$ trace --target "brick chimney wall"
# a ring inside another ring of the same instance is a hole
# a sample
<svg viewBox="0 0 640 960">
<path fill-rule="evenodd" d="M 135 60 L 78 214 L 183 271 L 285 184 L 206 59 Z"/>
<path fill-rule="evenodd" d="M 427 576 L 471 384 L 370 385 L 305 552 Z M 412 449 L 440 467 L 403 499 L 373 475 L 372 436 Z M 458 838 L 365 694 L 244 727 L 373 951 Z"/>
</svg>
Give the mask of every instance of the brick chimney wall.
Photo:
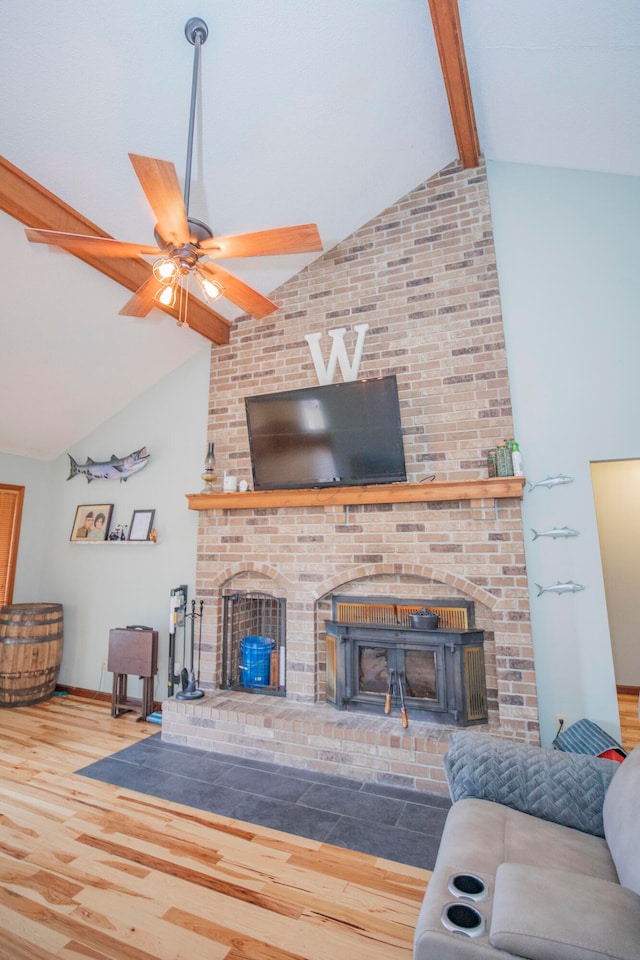
<svg viewBox="0 0 640 960">
<path fill-rule="evenodd" d="M 281 308 L 262 322 L 244 316 L 233 322 L 230 345 L 212 349 L 208 439 L 215 442 L 219 486 L 224 470 L 252 482 L 243 397 L 312 385 L 318 381 L 305 334 L 322 332 L 325 363 L 330 349 L 329 330 L 346 326 L 345 343 L 351 356 L 356 340 L 354 325 L 368 323 L 359 377 L 397 375 L 409 482 L 434 474 L 438 481 L 486 477 L 486 450 L 513 433 L 509 384 L 486 177 L 483 167 L 466 171 L 454 162 L 297 274 L 272 295 Z M 520 500 L 496 500 L 200 512 L 196 595 L 205 600 L 201 686 L 215 698 L 220 679 L 222 593 L 257 589 L 287 599 L 287 702 L 321 705 L 324 698 L 324 620 L 329 616 L 331 593 L 433 598 L 458 596 L 475 600 L 477 622 L 485 631 L 491 731 L 503 736 L 538 743 L 538 719 Z M 197 703 L 184 711 L 198 719 Z"/>
</svg>

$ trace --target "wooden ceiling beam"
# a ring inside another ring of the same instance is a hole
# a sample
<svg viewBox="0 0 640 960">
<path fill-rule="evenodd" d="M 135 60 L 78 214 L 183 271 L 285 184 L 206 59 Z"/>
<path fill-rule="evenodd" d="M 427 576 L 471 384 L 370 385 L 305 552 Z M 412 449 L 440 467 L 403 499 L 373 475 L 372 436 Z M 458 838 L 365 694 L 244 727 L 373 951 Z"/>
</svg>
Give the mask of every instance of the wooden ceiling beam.
<svg viewBox="0 0 640 960">
<path fill-rule="evenodd" d="M 108 234 L 0 155 L 0 209 L 28 227 L 61 231 L 110 238 Z M 72 253 L 78 258 L 131 291 L 135 291 L 151 276 L 151 265 L 141 258 L 110 259 L 94 257 L 85 253 Z M 190 328 L 214 343 L 221 345 L 229 343 L 230 322 L 192 295 L 188 293 L 187 321 Z M 179 320 L 178 307 L 168 307 L 158 304 L 157 308 Z M 28 243 L 25 237 L 25 248 Z"/>
<path fill-rule="evenodd" d="M 460 22 L 457 0 L 428 0 L 446 90 L 457 144 L 463 168 L 473 168 L 479 166 L 480 150 Z"/>
</svg>

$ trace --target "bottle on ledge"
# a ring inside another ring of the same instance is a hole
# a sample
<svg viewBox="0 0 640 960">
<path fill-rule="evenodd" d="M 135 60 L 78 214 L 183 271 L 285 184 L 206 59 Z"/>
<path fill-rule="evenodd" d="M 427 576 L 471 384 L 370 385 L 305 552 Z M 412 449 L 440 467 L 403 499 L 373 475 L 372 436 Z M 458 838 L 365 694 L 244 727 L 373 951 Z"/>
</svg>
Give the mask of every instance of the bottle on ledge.
<svg viewBox="0 0 640 960">
<path fill-rule="evenodd" d="M 511 452 L 513 473 L 514 476 L 523 476 L 524 472 L 521 452 L 517 441 L 512 441 L 512 448 Z"/>
</svg>

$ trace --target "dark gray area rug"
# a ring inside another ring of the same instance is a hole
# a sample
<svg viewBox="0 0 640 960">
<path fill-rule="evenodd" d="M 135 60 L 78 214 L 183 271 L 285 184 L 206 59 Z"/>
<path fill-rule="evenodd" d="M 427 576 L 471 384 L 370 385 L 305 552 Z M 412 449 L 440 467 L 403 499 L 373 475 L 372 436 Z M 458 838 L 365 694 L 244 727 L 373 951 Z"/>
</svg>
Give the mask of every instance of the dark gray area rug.
<svg viewBox="0 0 640 960">
<path fill-rule="evenodd" d="M 75 772 L 86 777 L 231 818 L 425 869 L 433 868 L 446 815 L 451 804 L 445 797 L 328 774 L 318 773 L 164 743 L 159 733 Z"/>
</svg>

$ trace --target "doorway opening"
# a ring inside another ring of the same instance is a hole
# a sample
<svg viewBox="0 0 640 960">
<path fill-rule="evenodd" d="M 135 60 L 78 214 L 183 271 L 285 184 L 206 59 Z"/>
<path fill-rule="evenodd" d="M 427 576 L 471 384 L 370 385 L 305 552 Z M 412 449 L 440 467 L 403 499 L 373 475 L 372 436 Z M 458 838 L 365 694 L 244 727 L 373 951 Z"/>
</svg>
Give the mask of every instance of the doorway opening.
<svg viewBox="0 0 640 960">
<path fill-rule="evenodd" d="M 20 528 L 24 495 L 24 486 L 0 484 L 0 607 L 12 603 L 17 559 Z"/>
<path fill-rule="evenodd" d="M 616 686 L 619 699 L 634 698 L 637 704 L 640 693 L 640 631 L 638 627 L 637 586 L 640 576 L 640 458 L 625 460 L 592 462 L 591 469 L 599 541 Z M 626 726 L 623 711 L 619 709 L 622 729 Z"/>
</svg>

